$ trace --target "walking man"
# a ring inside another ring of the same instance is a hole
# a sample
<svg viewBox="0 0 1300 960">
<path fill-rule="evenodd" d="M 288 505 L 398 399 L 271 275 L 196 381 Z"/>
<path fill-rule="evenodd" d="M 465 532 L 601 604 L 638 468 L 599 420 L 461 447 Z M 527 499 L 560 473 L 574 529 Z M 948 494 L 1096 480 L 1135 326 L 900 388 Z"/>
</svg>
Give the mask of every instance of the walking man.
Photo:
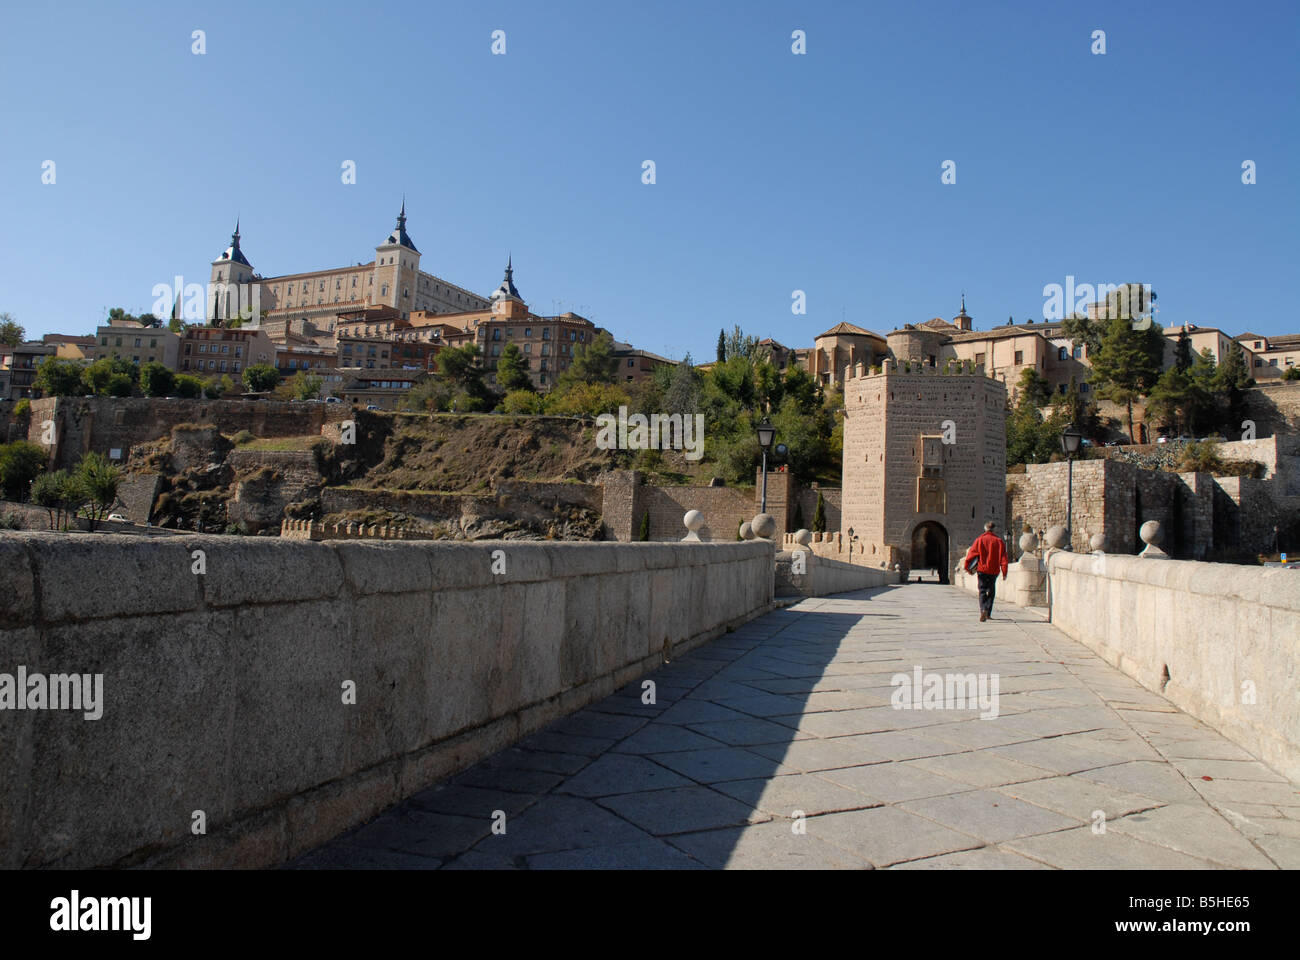
<svg viewBox="0 0 1300 960">
<path fill-rule="evenodd" d="M 964 561 L 964 565 L 969 571 L 973 559 L 977 561 L 975 567 L 977 574 L 980 611 L 980 622 L 990 619 L 996 590 L 997 576 L 999 569 L 1005 582 L 1008 567 L 1006 550 L 1001 538 L 994 533 L 996 525 L 992 520 L 985 524 L 983 534 L 977 538 L 971 546 Z"/>
</svg>

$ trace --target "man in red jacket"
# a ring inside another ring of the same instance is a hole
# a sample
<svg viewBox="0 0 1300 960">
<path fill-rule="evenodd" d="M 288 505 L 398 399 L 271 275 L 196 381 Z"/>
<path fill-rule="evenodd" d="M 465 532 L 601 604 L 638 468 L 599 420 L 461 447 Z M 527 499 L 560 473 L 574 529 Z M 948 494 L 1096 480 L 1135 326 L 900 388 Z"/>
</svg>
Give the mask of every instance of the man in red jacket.
<svg viewBox="0 0 1300 960">
<path fill-rule="evenodd" d="M 996 524 L 992 521 L 985 523 L 985 532 L 973 542 L 964 561 L 964 566 L 969 570 L 972 559 L 978 560 L 975 567 L 978 582 L 980 613 L 980 622 L 990 619 L 996 590 L 997 575 L 1000 569 L 1003 580 L 1006 579 L 1008 564 L 1006 550 L 1002 540 L 994 532 Z"/>
</svg>

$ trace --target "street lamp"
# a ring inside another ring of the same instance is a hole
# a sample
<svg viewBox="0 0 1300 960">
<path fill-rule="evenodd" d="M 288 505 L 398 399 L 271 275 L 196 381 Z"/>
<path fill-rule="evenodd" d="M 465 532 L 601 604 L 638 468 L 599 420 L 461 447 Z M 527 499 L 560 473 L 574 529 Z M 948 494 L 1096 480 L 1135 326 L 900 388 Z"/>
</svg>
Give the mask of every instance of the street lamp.
<svg viewBox="0 0 1300 960">
<path fill-rule="evenodd" d="M 1082 432 L 1072 423 L 1068 423 L 1063 429 L 1060 440 L 1061 447 L 1067 458 L 1068 469 L 1067 492 L 1067 522 L 1066 526 L 1067 538 L 1066 549 L 1072 549 L 1072 482 L 1073 460 L 1079 449 L 1083 438 Z"/>
<path fill-rule="evenodd" d="M 759 444 L 762 450 L 762 479 L 760 513 L 766 513 L 766 484 L 767 462 L 767 451 L 771 447 L 776 431 L 766 416 L 757 428 L 757 435 Z"/>
</svg>

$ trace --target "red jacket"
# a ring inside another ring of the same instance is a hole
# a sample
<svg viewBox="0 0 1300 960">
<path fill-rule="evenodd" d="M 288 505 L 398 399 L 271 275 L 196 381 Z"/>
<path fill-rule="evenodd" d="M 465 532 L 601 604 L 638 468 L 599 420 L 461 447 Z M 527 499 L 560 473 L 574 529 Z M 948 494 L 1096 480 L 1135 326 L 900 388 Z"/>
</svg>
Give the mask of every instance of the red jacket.
<svg viewBox="0 0 1300 960">
<path fill-rule="evenodd" d="M 1007 558 L 1005 546 L 1001 538 L 991 532 L 986 531 L 974 541 L 969 550 L 964 561 L 963 566 L 969 563 L 972 557 L 978 556 L 977 572 L 996 575 L 1000 571 L 1004 577 L 1007 573 Z"/>
</svg>

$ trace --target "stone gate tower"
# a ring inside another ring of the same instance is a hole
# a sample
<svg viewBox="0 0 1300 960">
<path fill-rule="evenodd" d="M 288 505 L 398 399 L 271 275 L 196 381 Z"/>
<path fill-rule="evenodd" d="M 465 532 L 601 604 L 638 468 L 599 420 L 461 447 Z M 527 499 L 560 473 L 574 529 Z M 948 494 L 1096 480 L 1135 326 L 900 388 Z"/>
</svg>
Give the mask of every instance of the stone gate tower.
<svg viewBox="0 0 1300 960">
<path fill-rule="evenodd" d="M 862 551 L 868 563 L 899 564 L 905 570 L 936 567 L 947 580 L 961 555 L 991 518 L 1005 534 L 1005 385 L 978 372 L 946 376 L 933 366 L 912 364 L 908 373 L 898 361 L 885 360 L 881 374 L 869 374 L 859 365 L 846 371 L 843 446 L 843 498 L 841 534 L 856 536 L 855 552 Z"/>
</svg>

